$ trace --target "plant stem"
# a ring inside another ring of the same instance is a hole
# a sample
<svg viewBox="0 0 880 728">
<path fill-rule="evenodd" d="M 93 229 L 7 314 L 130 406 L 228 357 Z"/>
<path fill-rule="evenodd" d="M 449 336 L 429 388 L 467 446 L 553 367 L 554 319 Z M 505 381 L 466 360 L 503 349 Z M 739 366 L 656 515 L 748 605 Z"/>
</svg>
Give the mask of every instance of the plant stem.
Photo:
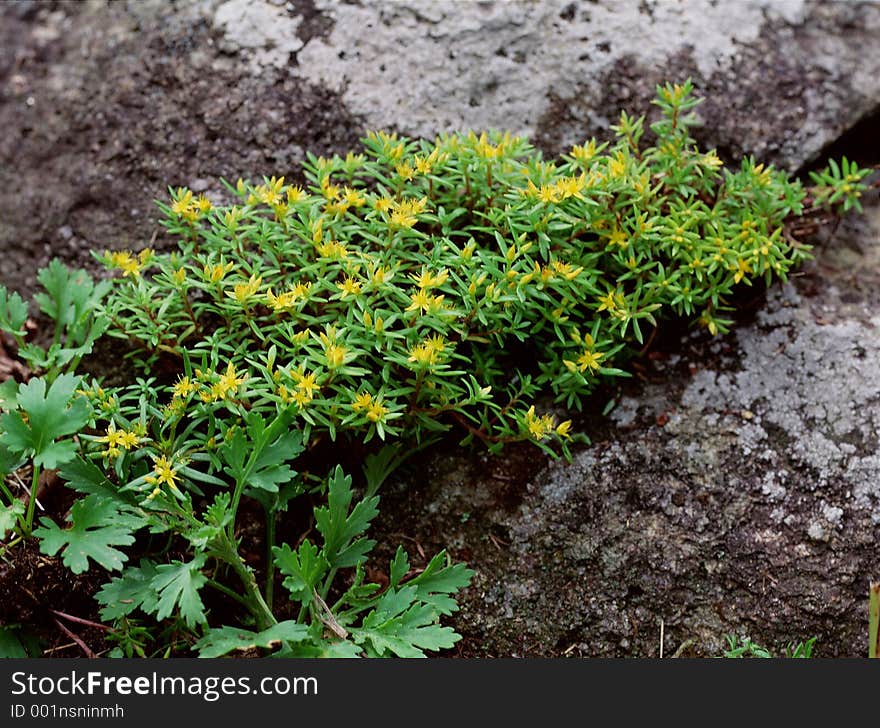
<svg viewBox="0 0 880 728">
<path fill-rule="evenodd" d="M 880 658 L 880 583 L 872 583 L 869 587 L 869 658 Z"/>
<path fill-rule="evenodd" d="M 39 483 L 40 468 L 34 463 L 33 468 L 32 482 L 25 521 L 25 531 L 24 535 L 29 538 L 31 535 L 35 510 L 37 490 Z"/>
<path fill-rule="evenodd" d="M 249 606 L 247 602 L 243 597 L 221 583 L 213 579 L 208 579 L 207 584 L 213 588 L 223 593 L 241 604 L 245 606 Z"/>
<path fill-rule="evenodd" d="M 326 578 L 321 590 L 320 595 L 322 599 L 326 600 L 334 579 L 338 570 L 338 567 L 333 567 L 329 572 Z"/>
<path fill-rule="evenodd" d="M 0 558 L 3 558 L 8 551 L 23 540 L 24 538 L 23 536 L 19 536 L 3 546 L 0 550 Z"/>
<path fill-rule="evenodd" d="M 245 564 L 238 553 L 237 549 L 232 541 L 224 535 L 221 539 L 216 552 L 217 557 L 229 564 L 238 576 L 244 588 L 244 593 L 241 600 L 253 615 L 260 630 L 264 630 L 278 623 L 262 596 L 252 572 Z"/>
</svg>

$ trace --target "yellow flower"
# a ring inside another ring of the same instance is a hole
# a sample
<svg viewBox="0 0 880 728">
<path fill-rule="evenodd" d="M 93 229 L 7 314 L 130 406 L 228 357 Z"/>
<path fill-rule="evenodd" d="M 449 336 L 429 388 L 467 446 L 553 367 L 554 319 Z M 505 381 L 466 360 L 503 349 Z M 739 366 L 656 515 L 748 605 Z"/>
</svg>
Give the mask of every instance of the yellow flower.
<svg viewBox="0 0 880 728">
<path fill-rule="evenodd" d="M 321 191 L 326 200 L 336 200 L 340 195 L 340 188 L 336 185 L 331 184 L 329 177 L 326 177 L 321 180 Z"/>
<path fill-rule="evenodd" d="M 555 187 L 558 198 L 563 200 L 572 197 L 582 198 L 581 190 L 585 184 L 586 178 L 582 175 L 580 178 L 570 177 L 564 177 L 557 182 Z"/>
<path fill-rule="evenodd" d="M 704 312 L 701 316 L 699 320 L 700 324 L 708 329 L 713 336 L 718 334 L 718 327 L 716 322 L 711 318 L 711 314 Z"/>
<path fill-rule="evenodd" d="M 232 292 L 227 292 L 227 295 L 235 300 L 241 305 L 245 305 L 247 301 L 256 295 L 262 282 L 262 278 L 252 274 L 246 283 L 235 284 Z"/>
<path fill-rule="evenodd" d="M 257 186 L 255 189 L 256 196 L 260 202 L 270 206 L 275 206 L 283 202 L 281 197 L 284 181 L 284 177 L 277 178 L 273 175 L 266 185 Z"/>
<path fill-rule="evenodd" d="M 408 162 L 401 164 L 396 166 L 396 170 L 397 174 L 405 180 L 408 181 L 412 179 L 415 173 L 413 166 Z"/>
<path fill-rule="evenodd" d="M 234 266 L 232 262 L 228 263 L 221 263 L 220 264 L 206 265 L 204 266 L 203 271 L 204 276 L 208 282 L 215 284 L 219 282 L 232 270 Z"/>
<path fill-rule="evenodd" d="M 416 217 L 400 210 L 394 210 L 391 214 L 389 224 L 390 228 L 401 229 L 408 229 L 413 227 L 418 221 Z"/>
<path fill-rule="evenodd" d="M 227 228 L 232 231 L 237 230 L 238 223 L 242 216 L 242 210 L 236 206 L 232 206 L 224 215 L 224 223 Z"/>
<path fill-rule="evenodd" d="M 381 396 L 374 398 L 368 391 L 362 391 L 356 396 L 351 405 L 352 410 L 356 413 L 365 413 L 365 417 L 374 423 L 383 421 L 389 410 L 383 405 Z"/>
<path fill-rule="evenodd" d="M 354 412 L 359 413 L 369 408 L 372 403 L 372 395 L 368 392 L 365 391 L 358 394 L 355 398 L 351 406 Z"/>
<path fill-rule="evenodd" d="M 361 207 L 366 204 L 366 197 L 358 191 L 349 187 L 345 187 L 343 191 L 343 196 L 345 201 L 349 206 L 357 208 Z"/>
<path fill-rule="evenodd" d="M 151 484 L 157 485 L 166 484 L 171 488 L 176 490 L 178 489 L 177 480 L 177 470 L 173 468 L 171 463 L 168 458 L 163 456 L 154 459 L 154 468 L 153 475 L 145 476 L 145 481 Z"/>
<path fill-rule="evenodd" d="M 383 421 L 388 412 L 388 409 L 382 405 L 380 399 L 375 399 L 368 407 L 366 413 L 366 418 L 373 422 L 378 422 Z"/>
<path fill-rule="evenodd" d="M 312 242 L 317 246 L 323 239 L 323 218 L 319 218 L 310 224 L 312 235 Z"/>
<path fill-rule="evenodd" d="M 388 267 L 384 266 L 371 267 L 369 274 L 371 283 L 376 286 L 381 286 L 388 282 L 391 278 L 392 274 Z"/>
<path fill-rule="evenodd" d="M 287 310 L 293 307 L 296 301 L 296 295 L 294 291 L 289 291 L 278 294 L 274 294 L 271 287 L 267 290 L 266 297 L 267 302 L 274 311 L 280 311 Z"/>
<path fill-rule="evenodd" d="M 185 268 L 181 267 L 174 270 L 171 275 L 172 280 L 175 284 L 179 285 L 183 285 L 186 281 L 186 272 Z"/>
<path fill-rule="evenodd" d="M 404 310 L 409 311 L 420 311 L 426 313 L 434 313 L 442 307 L 445 296 L 441 295 L 437 296 L 430 296 L 425 289 L 419 289 L 418 292 L 411 294 L 411 304 Z"/>
<path fill-rule="evenodd" d="M 175 200 L 171 207 L 172 212 L 180 216 L 184 216 L 191 211 L 193 200 L 193 192 L 180 187 L 177 191 Z"/>
<path fill-rule="evenodd" d="M 321 244 L 316 247 L 319 256 L 323 258 L 337 259 L 348 258 L 348 252 L 344 245 L 336 241 L 332 240 L 325 243 Z"/>
<path fill-rule="evenodd" d="M 406 309 L 406 311 L 420 310 L 424 312 L 428 310 L 429 306 L 429 294 L 423 289 L 419 289 L 419 291 L 411 295 L 411 303 Z"/>
<path fill-rule="evenodd" d="M 598 371 L 601 366 L 600 362 L 604 358 L 604 354 L 601 352 L 595 352 L 586 348 L 576 361 L 579 371 L 584 372 L 589 369 L 591 371 Z"/>
<path fill-rule="evenodd" d="M 595 156 L 597 152 L 597 147 L 595 139 L 591 139 L 584 145 L 571 147 L 571 156 L 582 165 L 589 163 Z"/>
<path fill-rule="evenodd" d="M 534 440 L 539 441 L 555 430 L 555 423 L 554 418 L 550 415 L 537 416 L 534 405 L 528 410 L 525 419 L 525 425 L 528 435 Z"/>
<path fill-rule="evenodd" d="M 291 338 L 292 342 L 298 346 L 300 346 L 309 338 L 310 334 L 310 329 L 304 329 L 294 334 Z"/>
<path fill-rule="evenodd" d="M 735 271 L 734 276 L 734 281 L 737 285 L 742 280 L 747 273 L 751 273 L 752 271 L 751 267 L 748 261 L 744 259 L 740 259 L 732 270 Z"/>
<path fill-rule="evenodd" d="M 621 248 L 626 248 L 628 245 L 628 235 L 622 230 L 615 227 L 608 237 L 608 245 L 615 245 Z"/>
<path fill-rule="evenodd" d="M 107 444 L 107 449 L 102 452 L 105 457 L 114 458 L 118 457 L 123 449 L 127 451 L 135 447 L 139 444 L 139 436 L 137 432 L 133 430 L 118 430 L 114 422 L 110 421 L 105 435 L 97 438 L 96 442 L 102 442 Z"/>
<path fill-rule="evenodd" d="M 139 277 L 142 268 L 144 264 L 139 257 L 136 257 L 127 251 L 117 251 L 113 252 L 107 251 L 105 257 L 111 267 L 122 271 L 123 276 Z"/>
<path fill-rule="evenodd" d="M 414 280 L 420 289 L 427 289 L 443 285 L 448 279 L 449 275 L 446 269 L 443 269 L 436 274 L 433 274 L 428 271 L 423 269 L 419 275 L 411 275 L 412 280 Z"/>
<path fill-rule="evenodd" d="M 551 264 L 553 271 L 570 281 L 573 280 L 584 271 L 583 267 L 574 268 L 570 263 L 554 260 Z"/>
<path fill-rule="evenodd" d="M 342 283 L 337 283 L 336 287 L 340 290 L 342 294 L 340 298 L 344 300 L 346 298 L 350 296 L 357 296 L 361 291 L 361 283 L 350 276 L 347 276 Z"/>
<path fill-rule="evenodd" d="M 419 199 L 409 198 L 394 203 L 394 208 L 406 214 L 418 215 L 422 213 L 426 210 L 428 200 L 427 197 L 423 197 Z"/>
<path fill-rule="evenodd" d="M 559 193 L 555 185 L 552 186 L 548 185 L 542 185 L 537 194 L 538 199 L 542 202 L 547 203 L 553 203 L 558 202 L 560 198 Z"/>
<path fill-rule="evenodd" d="M 286 189 L 287 200 L 289 204 L 295 204 L 304 200 L 308 197 L 301 187 L 297 186 L 291 186 Z"/>
<path fill-rule="evenodd" d="M 391 206 L 391 214 L 389 226 L 393 228 L 411 228 L 418 222 L 417 216 L 425 211 L 427 204 L 427 197 L 419 199 L 407 199 L 399 201 L 392 201 Z"/>
<path fill-rule="evenodd" d="M 173 388 L 173 397 L 184 399 L 196 390 L 197 386 L 192 382 L 190 378 L 185 376 L 180 378 Z"/>
<path fill-rule="evenodd" d="M 236 370 L 233 364 L 229 362 L 225 373 L 221 375 L 218 380 L 212 385 L 208 391 L 203 391 L 200 396 L 206 402 L 222 400 L 227 398 L 230 393 L 235 394 L 239 386 L 245 382 L 248 377 L 246 374 L 239 375 Z"/>
<path fill-rule="evenodd" d="M 431 173 L 433 166 L 433 158 L 436 153 L 436 148 L 429 157 L 425 158 L 418 156 L 414 158 L 415 170 L 418 174 L 426 175 Z"/>
<path fill-rule="evenodd" d="M 315 393 L 320 391 L 320 386 L 316 381 L 317 376 L 314 372 L 310 373 L 305 373 L 301 367 L 299 370 L 291 372 L 291 376 L 295 382 L 295 386 L 297 390 L 303 392 L 311 399 Z"/>
<path fill-rule="evenodd" d="M 386 212 L 391 208 L 393 204 L 393 200 L 385 197 L 381 197 L 376 199 L 373 203 L 373 208 L 379 212 Z"/>
<path fill-rule="evenodd" d="M 324 355 L 328 368 L 332 369 L 336 369 L 342 366 L 345 362 L 345 358 L 348 352 L 345 347 L 336 343 L 334 337 L 329 337 L 324 334 L 321 334 L 322 341 L 324 342 Z"/>
<path fill-rule="evenodd" d="M 615 178 L 624 176 L 626 169 L 626 161 L 622 154 L 618 153 L 613 159 L 609 160 L 608 169 L 608 173 L 610 177 Z"/>
<path fill-rule="evenodd" d="M 327 214 L 339 217 L 343 215 L 348 211 L 350 204 L 344 200 L 339 201 L 329 201 L 324 205 L 324 210 Z"/>
<path fill-rule="evenodd" d="M 433 365 L 438 362 L 439 356 L 444 350 L 446 343 L 442 336 L 436 335 L 421 342 L 409 350 L 408 362 L 420 365 Z"/>
<path fill-rule="evenodd" d="M 617 308 L 617 302 L 614 291 L 609 290 L 605 297 L 599 297 L 600 305 L 597 311 L 607 310 L 610 312 L 614 312 Z"/>
<path fill-rule="evenodd" d="M 286 404 L 295 403 L 301 408 L 310 403 L 313 399 L 312 395 L 308 390 L 296 389 L 291 393 L 285 385 L 280 385 L 278 388 L 278 393 L 282 400 Z"/>
<path fill-rule="evenodd" d="M 139 440 L 137 433 L 130 431 L 122 430 L 119 434 L 119 444 L 128 451 L 138 444 Z"/>
<path fill-rule="evenodd" d="M 559 437 L 564 438 L 569 438 L 571 434 L 569 434 L 572 424 L 572 420 L 568 420 L 559 424 L 556 429 L 556 433 Z"/>
</svg>

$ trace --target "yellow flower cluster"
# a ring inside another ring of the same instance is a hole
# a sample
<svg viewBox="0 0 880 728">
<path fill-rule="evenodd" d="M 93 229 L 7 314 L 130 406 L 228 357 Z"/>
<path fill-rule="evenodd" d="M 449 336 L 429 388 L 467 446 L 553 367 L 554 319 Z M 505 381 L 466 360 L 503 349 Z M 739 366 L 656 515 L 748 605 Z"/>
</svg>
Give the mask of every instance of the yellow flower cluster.
<svg viewBox="0 0 880 728">
<path fill-rule="evenodd" d="M 383 405 L 381 397 L 373 397 L 368 391 L 361 391 L 355 398 L 351 406 L 352 410 L 356 413 L 363 413 L 367 420 L 375 423 L 379 422 L 383 422 L 389 410 Z"/>
<path fill-rule="evenodd" d="M 209 199 L 203 194 L 198 197 L 194 197 L 193 192 L 185 188 L 179 188 L 174 194 L 171 210 L 174 214 L 186 220 L 191 223 L 195 222 L 205 214 L 211 210 L 213 206 Z"/>
<path fill-rule="evenodd" d="M 409 229 L 416 225 L 418 221 L 418 215 L 422 214 L 426 209 L 428 200 L 426 196 L 419 199 L 414 198 L 399 200 L 392 200 L 388 201 L 387 209 L 390 211 L 390 218 L 388 224 L 391 229 Z M 378 210 L 378 201 L 376 204 Z"/>
<path fill-rule="evenodd" d="M 123 273 L 123 277 L 131 276 L 136 278 L 140 276 L 141 272 L 152 260 L 154 256 L 154 251 L 148 248 L 141 251 L 136 255 L 128 251 L 105 251 L 104 256 L 105 263 L 110 267 L 119 270 Z"/>
<path fill-rule="evenodd" d="M 289 375 L 294 383 L 292 392 L 285 384 L 278 385 L 278 393 L 282 400 L 286 404 L 295 403 L 301 408 L 308 404 L 313 400 L 316 393 L 320 392 L 320 386 L 317 382 L 317 374 L 313 372 L 307 374 L 301 366 L 298 370 L 290 370 Z M 276 378 L 280 378 L 280 373 L 276 373 Z"/>
<path fill-rule="evenodd" d="M 540 441 L 554 433 L 560 437 L 565 438 L 569 437 L 569 434 L 572 423 L 569 419 L 557 425 L 554 417 L 549 414 L 537 415 L 534 406 L 531 406 L 526 414 L 524 423 L 526 432 L 530 438 L 536 441 Z"/>
<path fill-rule="evenodd" d="M 267 291 L 266 296 L 266 302 L 272 310 L 277 312 L 284 311 L 289 311 L 299 303 L 308 299 L 309 293 L 312 285 L 311 282 L 306 283 L 298 282 L 292 289 L 275 295 L 270 287 Z"/>
<path fill-rule="evenodd" d="M 338 343 L 336 339 L 337 333 L 334 327 L 328 327 L 327 331 L 319 333 L 319 339 L 324 347 L 324 357 L 326 365 L 331 370 L 340 368 L 345 363 L 349 352 L 346 347 Z"/>
<path fill-rule="evenodd" d="M 154 457 L 154 467 L 153 474 L 145 476 L 144 481 L 157 487 L 147 498 L 152 499 L 156 497 L 162 492 L 158 487 L 163 484 L 167 485 L 174 490 L 178 490 L 177 482 L 178 478 L 177 469 L 174 468 L 171 461 L 165 456 Z"/>
<path fill-rule="evenodd" d="M 227 292 L 227 295 L 238 303 L 243 306 L 247 306 L 254 297 L 256 297 L 262 283 L 262 278 L 253 274 L 245 283 L 234 284 L 232 292 Z"/>
<path fill-rule="evenodd" d="M 583 193 L 594 183 L 594 177 L 583 173 L 577 177 L 562 177 L 552 184 L 542 184 L 539 188 L 532 180 L 528 180 L 525 188 L 520 191 L 523 196 L 545 203 L 557 203 L 573 197 L 583 199 Z"/>
<path fill-rule="evenodd" d="M 135 447 L 139 444 L 141 435 L 136 429 L 131 430 L 117 429 L 115 423 L 111 421 L 104 436 L 97 438 L 98 442 L 106 443 L 107 447 L 102 453 L 103 457 L 116 458 L 120 455 L 122 450 L 128 451 Z"/>
<path fill-rule="evenodd" d="M 443 309 L 444 295 L 430 295 L 426 289 L 420 288 L 418 291 L 410 295 L 410 304 L 405 308 L 406 312 L 415 311 L 432 314 L 437 313 Z"/>
<path fill-rule="evenodd" d="M 212 284 L 217 284 L 234 268 L 234 264 L 231 262 L 226 263 L 221 261 L 219 264 L 206 264 L 203 268 L 203 274 L 206 281 Z"/>
<path fill-rule="evenodd" d="M 435 335 L 422 341 L 407 351 L 409 354 L 408 361 L 419 366 L 432 366 L 438 363 L 439 355 L 446 349 L 446 342 L 442 336 Z"/>
<path fill-rule="evenodd" d="M 223 374 L 217 374 L 213 372 L 204 372 L 197 369 L 195 373 L 197 379 L 207 385 L 203 388 L 199 387 L 187 378 L 181 379 L 175 387 L 175 395 L 180 391 L 179 397 L 184 397 L 199 388 L 199 397 L 206 403 L 224 400 L 236 395 L 240 386 L 248 380 L 248 374 L 239 374 L 231 361 Z"/>
</svg>

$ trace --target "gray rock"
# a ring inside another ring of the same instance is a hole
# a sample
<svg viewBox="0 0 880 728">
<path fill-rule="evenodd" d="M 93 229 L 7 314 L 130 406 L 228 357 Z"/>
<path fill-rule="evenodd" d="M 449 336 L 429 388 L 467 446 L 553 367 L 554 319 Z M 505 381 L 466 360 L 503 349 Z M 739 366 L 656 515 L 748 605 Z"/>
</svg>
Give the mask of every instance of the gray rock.
<svg viewBox="0 0 880 728">
<path fill-rule="evenodd" d="M 553 153 L 594 133 L 606 135 L 620 108 L 648 112 L 655 83 L 691 77 L 708 100 L 704 106 L 705 140 L 731 153 L 748 152 L 795 169 L 812 158 L 845 129 L 880 106 L 880 51 L 875 41 L 880 30 L 880 7 L 875 3 L 831 3 L 800 0 L 753 0 L 730 3 L 696 0 L 683 3 L 618 0 L 611 2 L 479 2 L 405 0 L 344 3 L 320 0 L 314 4 L 334 21 L 328 35 L 312 38 L 298 53 L 295 74 L 340 92 L 348 106 L 373 128 L 397 128 L 411 135 L 431 136 L 445 130 L 500 128 L 531 136 Z M 278 31 L 278 27 L 253 23 L 246 30 L 228 23 L 225 28 L 254 46 Z M 253 14 L 260 2 L 248 5 Z"/>
<path fill-rule="evenodd" d="M 213 17 L 213 24 L 223 33 L 224 43 L 220 45 L 222 51 L 233 53 L 243 50 L 249 51 L 254 70 L 260 71 L 263 66 L 283 67 L 287 65 L 291 56 L 302 48 L 303 43 L 297 34 L 300 18 L 289 13 L 277 3 L 255 2 L 251 0 L 227 0 L 217 7 Z"/>
</svg>

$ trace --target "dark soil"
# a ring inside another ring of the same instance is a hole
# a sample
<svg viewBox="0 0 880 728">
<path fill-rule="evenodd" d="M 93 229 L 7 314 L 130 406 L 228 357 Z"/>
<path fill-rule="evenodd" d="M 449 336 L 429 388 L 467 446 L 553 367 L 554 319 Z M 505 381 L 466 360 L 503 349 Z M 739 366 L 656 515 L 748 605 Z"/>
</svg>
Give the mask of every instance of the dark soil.
<svg viewBox="0 0 880 728">
<path fill-rule="evenodd" d="M 273 69 L 257 77 L 243 75 L 217 53 L 210 29 L 201 24 L 184 26 L 170 3 L 163 14 L 139 20 L 119 2 L 97 11 L 80 2 L 3 4 L 0 13 L 0 175 L 0 281 L 24 293 L 33 290 L 35 272 L 55 256 L 71 264 L 89 265 L 91 250 L 130 249 L 162 244 L 154 200 L 167 199 L 167 187 L 183 185 L 219 193 L 219 179 L 257 179 L 263 175 L 294 173 L 306 150 L 319 154 L 350 149 L 362 134 L 362 126 L 330 92 L 294 81 Z"/>
</svg>

